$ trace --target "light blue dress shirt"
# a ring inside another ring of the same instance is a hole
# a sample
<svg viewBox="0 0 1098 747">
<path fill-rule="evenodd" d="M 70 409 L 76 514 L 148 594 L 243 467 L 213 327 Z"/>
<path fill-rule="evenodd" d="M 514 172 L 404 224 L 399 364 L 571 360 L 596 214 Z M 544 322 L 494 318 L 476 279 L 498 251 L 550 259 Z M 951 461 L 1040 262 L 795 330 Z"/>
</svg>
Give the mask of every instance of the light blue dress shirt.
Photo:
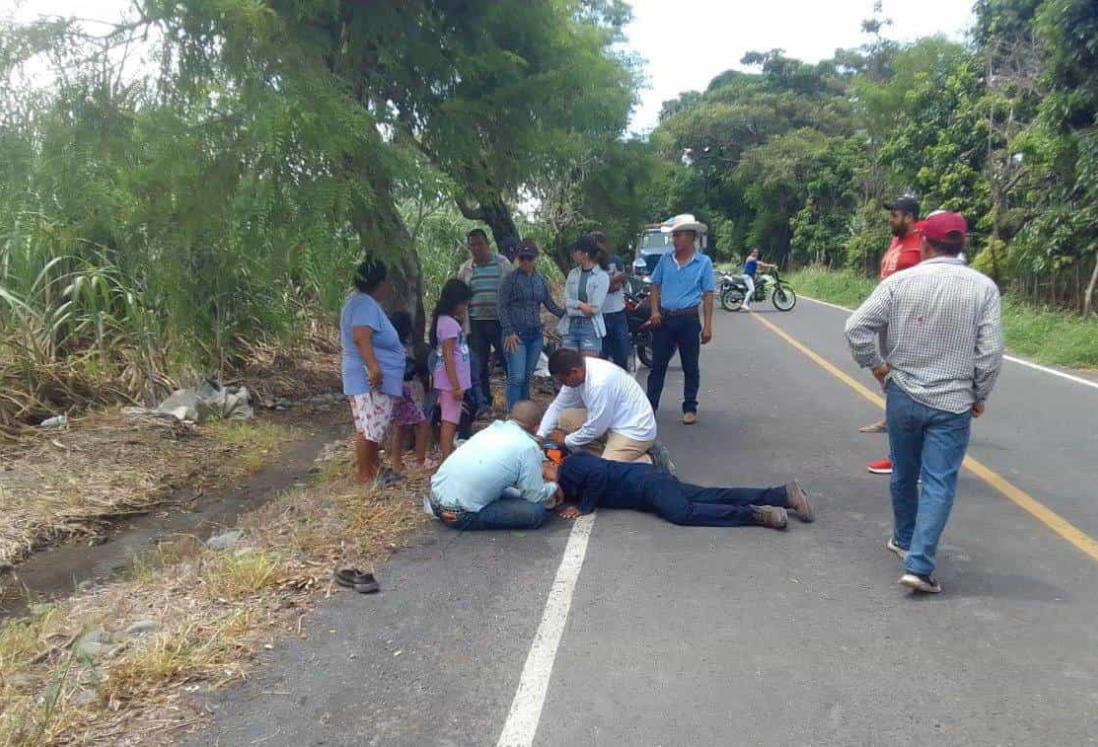
<svg viewBox="0 0 1098 747">
<path fill-rule="evenodd" d="M 698 251 L 684 266 L 679 267 L 674 258 L 674 252 L 668 252 L 662 256 L 651 278 L 652 284 L 660 287 L 660 305 L 663 310 L 679 311 L 699 306 L 702 302 L 704 293 L 715 292 L 714 272 L 711 259 Z"/>
<path fill-rule="evenodd" d="M 495 421 L 463 444 L 448 457 L 431 479 L 432 496 L 443 507 L 477 513 L 487 505 L 505 496 L 522 498 L 533 503 L 548 504 L 556 492 L 557 484 L 543 481 L 541 469 L 544 455 L 538 442 L 514 421 Z"/>
</svg>

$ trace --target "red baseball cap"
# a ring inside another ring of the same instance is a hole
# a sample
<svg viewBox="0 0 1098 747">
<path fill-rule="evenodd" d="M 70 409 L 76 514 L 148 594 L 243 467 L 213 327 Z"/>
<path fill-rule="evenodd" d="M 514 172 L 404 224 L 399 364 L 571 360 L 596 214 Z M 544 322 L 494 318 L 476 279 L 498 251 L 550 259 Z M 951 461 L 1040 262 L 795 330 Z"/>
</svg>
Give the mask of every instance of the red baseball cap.
<svg viewBox="0 0 1098 747">
<path fill-rule="evenodd" d="M 945 241 L 949 239 L 950 235 L 955 233 L 959 234 L 963 244 L 967 231 L 967 225 L 963 216 L 956 213 L 944 211 L 939 211 L 929 215 L 924 221 L 918 223 L 916 227 L 924 237 L 932 241 Z"/>
</svg>

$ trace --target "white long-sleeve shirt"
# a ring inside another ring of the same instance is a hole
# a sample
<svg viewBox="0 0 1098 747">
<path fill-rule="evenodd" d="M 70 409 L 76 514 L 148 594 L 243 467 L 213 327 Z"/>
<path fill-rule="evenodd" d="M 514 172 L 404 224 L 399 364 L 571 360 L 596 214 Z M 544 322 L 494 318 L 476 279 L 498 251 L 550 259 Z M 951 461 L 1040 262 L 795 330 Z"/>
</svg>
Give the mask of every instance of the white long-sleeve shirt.
<svg viewBox="0 0 1098 747">
<path fill-rule="evenodd" d="M 576 449 L 594 441 L 608 432 L 616 433 L 629 439 L 642 442 L 653 441 L 657 436 L 656 420 L 651 406 L 640 384 L 625 371 L 611 362 L 595 358 L 585 358 L 586 379 L 579 387 L 563 387 L 546 412 L 538 431 L 539 436 L 545 437 L 557 427 L 561 412 L 566 409 L 586 408 L 587 420 L 580 429 L 566 436 L 564 445 Z"/>
</svg>

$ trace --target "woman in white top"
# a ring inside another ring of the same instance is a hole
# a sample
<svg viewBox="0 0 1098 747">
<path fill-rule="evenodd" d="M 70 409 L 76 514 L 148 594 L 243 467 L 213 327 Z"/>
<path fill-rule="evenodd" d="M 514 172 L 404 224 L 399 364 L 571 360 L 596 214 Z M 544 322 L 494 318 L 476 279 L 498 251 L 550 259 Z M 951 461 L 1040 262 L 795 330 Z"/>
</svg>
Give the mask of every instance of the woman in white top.
<svg viewBox="0 0 1098 747">
<path fill-rule="evenodd" d="M 572 248 L 571 256 L 576 265 L 568 275 L 565 288 L 565 316 L 561 319 L 559 330 L 564 348 L 576 350 L 586 357 L 597 357 L 601 354 L 602 340 L 607 334 L 602 312 L 602 306 L 609 290 L 609 275 L 596 263 L 600 247 L 588 236 L 583 236 Z"/>
</svg>

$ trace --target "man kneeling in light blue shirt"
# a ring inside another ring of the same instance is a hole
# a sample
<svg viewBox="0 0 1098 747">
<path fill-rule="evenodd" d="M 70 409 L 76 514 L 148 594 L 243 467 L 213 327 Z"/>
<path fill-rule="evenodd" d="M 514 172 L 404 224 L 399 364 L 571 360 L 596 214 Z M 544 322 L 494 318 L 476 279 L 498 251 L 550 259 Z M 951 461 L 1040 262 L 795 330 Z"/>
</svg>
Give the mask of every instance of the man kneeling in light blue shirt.
<svg viewBox="0 0 1098 747">
<path fill-rule="evenodd" d="M 540 445 L 534 437 L 542 416 L 540 408 L 531 401 L 520 401 L 512 408 L 510 420 L 495 422 L 466 441 L 447 458 L 432 478 L 429 502 L 432 510 L 446 525 L 458 530 L 535 529 L 543 524 L 550 510 L 557 506 L 562 497 L 555 482 L 544 482 L 541 469 L 544 456 Z"/>
</svg>

